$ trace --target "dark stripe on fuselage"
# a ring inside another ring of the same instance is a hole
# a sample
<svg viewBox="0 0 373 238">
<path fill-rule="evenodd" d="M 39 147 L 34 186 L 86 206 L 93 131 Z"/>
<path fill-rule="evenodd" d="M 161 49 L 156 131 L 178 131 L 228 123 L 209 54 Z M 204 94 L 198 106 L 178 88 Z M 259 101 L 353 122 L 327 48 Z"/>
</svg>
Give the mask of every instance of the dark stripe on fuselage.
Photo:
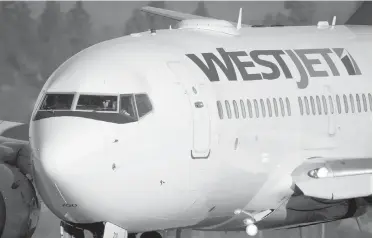
<svg viewBox="0 0 373 238">
<path fill-rule="evenodd" d="M 119 124 L 125 124 L 133 122 L 137 121 L 136 120 L 124 115 L 117 113 L 104 113 L 94 112 L 72 111 L 39 111 L 34 118 L 33 121 L 41 120 L 43 119 L 55 117 L 77 117 L 107 122 Z"/>
<path fill-rule="evenodd" d="M 350 60 L 348 56 L 346 56 L 348 55 L 344 56 L 341 60 L 346 68 L 347 72 L 348 70 L 349 75 L 356 75 L 356 73 L 351 61 Z"/>
</svg>

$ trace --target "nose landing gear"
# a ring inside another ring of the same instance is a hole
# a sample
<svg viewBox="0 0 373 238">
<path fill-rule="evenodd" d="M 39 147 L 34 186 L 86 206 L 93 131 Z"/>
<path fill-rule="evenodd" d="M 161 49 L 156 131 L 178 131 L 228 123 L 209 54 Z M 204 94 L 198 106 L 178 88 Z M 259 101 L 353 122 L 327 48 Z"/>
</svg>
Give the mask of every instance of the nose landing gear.
<svg viewBox="0 0 373 238">
<path fill-rule="evenodd" d="M 94 238 L 103 238 L 104 232 L 104 225 L 103 223 L 83 224 L 70 224 L 66 222 L 62 221 L 61 220 L 60 227 L 60 232 L 61 238 L 85 238 L 84 230 L 86 230 L 92 233 L 93 237 Z"/>
<path fill-rule="evenodd" d="M 74 226 L 63 221 L 61 221 L 60 226 L 60 232 L 61 238 L 83 238 L 85 237 L 84 233 L 84 229 L 79 228 L 76 226 Z"/>
</svg>

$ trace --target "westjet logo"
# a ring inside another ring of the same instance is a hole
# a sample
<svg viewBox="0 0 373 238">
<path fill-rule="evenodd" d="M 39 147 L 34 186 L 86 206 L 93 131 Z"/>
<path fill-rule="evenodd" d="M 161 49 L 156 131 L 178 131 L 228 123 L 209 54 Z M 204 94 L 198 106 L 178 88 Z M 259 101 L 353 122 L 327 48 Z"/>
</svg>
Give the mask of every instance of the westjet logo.
<svg viewBox="0 0 373 238">
<path fill-rule="evenodd" d="M 233 51 L 229 52 L 222 48 L 216 48 L 220 57 L 215 53 L 202 53 L 202 57 L 199 57 L 195 54 L 186 54 L 186 56 L 194 62 L 204 73 L 211 82 L 221 81 L 218 72 L 217 67 L 219 67 L 229 81 L 237 81 L 237 68 L 243 81 L 262 80 L 274 80 L 283 77 L 287 79 L 298 79 L 297 84 L 298 88 L 303 89 L 308 86 L 310 78 L 336 76 L 340 76 L 342 72 L 349 75 L 360 75 L 362 74 L 356 62 L 346 49 L 340 48 L 303 49 L 287 50 L 254 50 L 247 53 L 246 51 Z M 239 57 L 245 57 L 249 59 L 243 59 Z M 289 67 L 291 63 L 293 67 Z"/>
</svg>

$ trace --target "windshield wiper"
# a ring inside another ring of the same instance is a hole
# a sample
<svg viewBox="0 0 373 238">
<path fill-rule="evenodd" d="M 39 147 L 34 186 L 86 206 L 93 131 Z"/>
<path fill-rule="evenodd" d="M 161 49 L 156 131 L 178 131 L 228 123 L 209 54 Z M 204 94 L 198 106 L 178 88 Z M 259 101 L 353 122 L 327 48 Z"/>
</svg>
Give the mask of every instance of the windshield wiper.
<svg viewBox="0 0 373 238">
<path fill-rule="evenodd" d="M 46 107 L 44 110 L 46 111 L 54 114 L 55 112 L 55 110 L 50 107 Z"/>
</svg>

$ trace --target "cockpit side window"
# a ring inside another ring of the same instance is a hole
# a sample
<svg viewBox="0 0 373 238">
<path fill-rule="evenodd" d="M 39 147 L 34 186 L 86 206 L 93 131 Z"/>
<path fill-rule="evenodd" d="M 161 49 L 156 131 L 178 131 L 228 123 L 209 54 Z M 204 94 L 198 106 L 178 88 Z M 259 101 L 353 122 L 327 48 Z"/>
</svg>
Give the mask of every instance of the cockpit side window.
<svg viewBox="0 0 373 238">
<path fill-rule="evenodd" d="M 105 112 L 117 112 L 118 110 L 118 97 L 116 96 L 93 95 L 80 95 L 76 108 L 76 110 L 98 111 Z"/>
<path fill-rule="evenodd" d="M 74 97 L 74 94 L 46 94 L 46 95 L 40 108 L 40 110 L 70 110 L 71 108 Z"/>
<path fill-rule="evenodd" d="M 150 101 L 148 96 L 145 94 L 137 94 L 139 95 L 135 95 L 136 104 L 138 112 L 139 119 L 140 118 L 144 116 L 150 112 L 152 111 L 152 105 Z"/>
<path fill-rule="evenodd" d="M 124 115 L 131 117 L 133 119 L 137 120 L 137 114 L 135 108 L 135 104 L 134 95 L 121 95 L 120 100 L 120 110 L 119 112 Z"/>
</svg>

